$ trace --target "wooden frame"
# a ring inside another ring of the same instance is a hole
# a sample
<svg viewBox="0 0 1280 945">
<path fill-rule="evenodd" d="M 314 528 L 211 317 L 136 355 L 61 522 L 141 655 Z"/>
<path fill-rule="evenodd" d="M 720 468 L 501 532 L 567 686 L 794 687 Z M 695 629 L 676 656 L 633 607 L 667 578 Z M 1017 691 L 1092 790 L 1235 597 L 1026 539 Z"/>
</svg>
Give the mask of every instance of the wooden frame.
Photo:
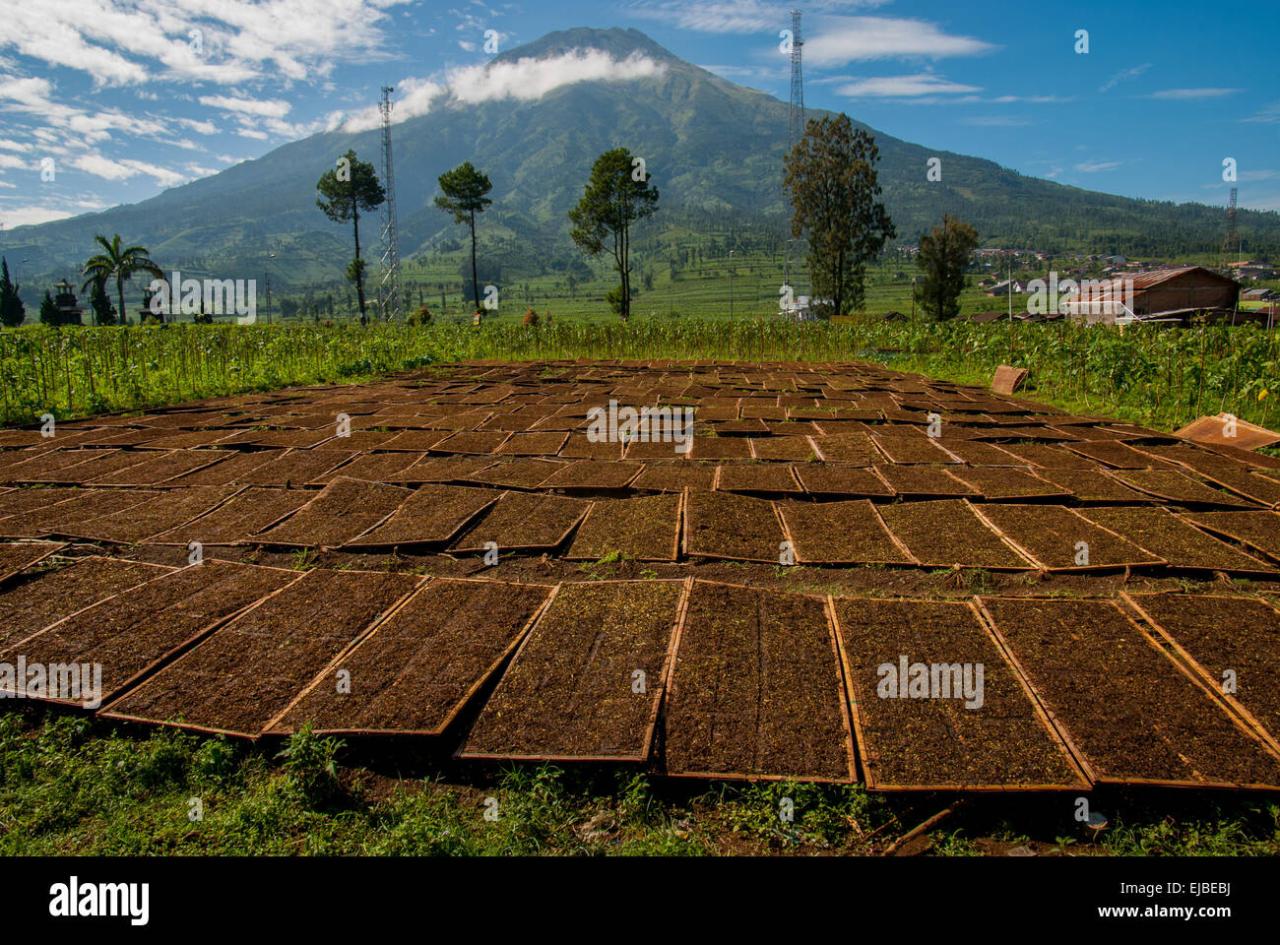
<svg viewBox="0 0 1280 945">
<path fill-rule="evenodd" d="M 1183 779 L 1124 778 L 1099 773 L 1071 738 L 1065 722 L 1053 713 L 1032 682 L 1030 675 L 985 605 L 984 601 L 989 599 L 1032 600 L 1037 598 L 1002 598 L 989 595 L 976 597 L 977 604 L 1014 664 L 1041 701 L 1060 738 L 1071 750 L 1077 761 L 1090 780 L 1096 784 L 1139 785 L 1195 789 L 1235 789 L 1276 791 L 1280 785 L 1246 784 L 1212 781 L 1194 781 Z M 1230 722 L 1244 735 L 1258 743 L 1280 763 L 1280 757 L 1234 714 L 1226 710 L 1196 676 L 1186 666 L 1170 657 L 1168 651 L 1140 626 L 1118 601 L 1112 598 L 1082 598 L 1094 602 L 1108 604 L 1122 617 L 1147 645 L 1151 647 L 1177 671 L 1208 697 L 1210 703 L 1224 713 Z"/>
<path fill-rule="evenodd" d="M 946 791 L 985 793 L 1027 793 L 1090 790 L 1092 779 L 1054 728 L 1045 709 L 1027 684 L 1018 667 L 1009 658 L 1000 641 L 991 631 L 974 600 L 921 600 L 909 598 L 866 598 L 829 596 L 832 617 L 837 633 L 862 773 L 868 790 L 883 793 L 912 793 Z M 836 607 L 836 600 L 867 600 L 873 603 L 926 603 L 967 608 L 977 629 L 981 630 L 1020 687 L 1047 736 L 1063 756 L 1069 769 L 1080 779 L 1072 784 L 1024 784 L 1005 785 L 964 784 L 940 782 L 918 785 L 880 784 L 873 775 L 868 760 L 877 756 L 868 746 L 856 690 L 853 684 L 854 675 Z"/>
</svg>

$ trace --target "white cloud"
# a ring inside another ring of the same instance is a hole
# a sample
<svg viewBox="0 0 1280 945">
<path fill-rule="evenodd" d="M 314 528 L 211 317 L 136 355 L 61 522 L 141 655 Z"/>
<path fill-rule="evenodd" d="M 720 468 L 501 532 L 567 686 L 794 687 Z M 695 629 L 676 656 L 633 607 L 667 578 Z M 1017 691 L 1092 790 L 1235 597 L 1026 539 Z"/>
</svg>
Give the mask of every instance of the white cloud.
<svg viewBox="0 0 1280 945">
<path fill-rule="evenodd" d="M 1075 170 L 1084 173 L 1095 173 L 1102 172 L 1114 169 L 1120 166 L 1124 162 L 1114 161 L 1108 162 L 1084 162 L 1075 165 Z"/>
<path fill-rule="evenodd" d="M 113 160 L 99 154 L 90 152 L 70 159 L 67 163 L 73 168 L 103 179 L 114 181 L 126 180 L 139 175 L 151 177 L 160 187 L 171 187 L 186 182 L 188 178 L 183 174 L 155 164 L 135 159 L 125 159 Z"/>
<path fill-rule="evenodd" d="M 840 95 L 852 98 L 910 97 L 929 95 L 952 95 L 974 93 L 982 90 L 978 87 L 952 82 L 932 74 L 923 73 L 913 75 L 886 77 L 874 77 L 861 79 L 839 86 L 835 91 Z"/>
<path fill-rule="evenodd" d="M 745 34 L 781 30 L 790 26 L 789 12 L 795 3 L 771 2 L 764 0 L 639 0 L 628 9 L 637 18 L 668 23 L 683 29 L 716 34 Z M 889 0 L 817 0 L 808 4 L 810 10 L 831 11 L 873 8 L 885 5 Z"/>
<path fill-rule="evenodd" d="M 873 17 L 832 17 L 819 17 L 817 28 L 806 41 L 804 53 L 806 62 L 820 67 L 837 65 L 859 60 L 873 60 L 908 57 L 936 58 L 980 55 L 997 48 L 991 44 L 971 37 L 946 34 L 934 23 L 916 19 Z"/>
<path fill-rule="evenodd" d="M 1146 63 L 1122 70 L 1115 74 L 1102 85 L 1099 89 L 1100 92 L 1107 92 L 1114 88 L 1121 83 L 1140 76 L 1146 73 L 1151 67 L 1151 63 Z"/>
<path fill-rule="evenodd" d="M 448 87 L 443 82 L 429 79 L 410 78 L 397 83 L 393 117 L 398 122 L 429 113 L 436 101 L 448 94 Z M 382 119 L 378 106 L 370 106 L 349 116 L 341 112 L 335 112 L 328 119 L 328 130 L 334 130 L 339 127 L 348 132 L 358 132 L 378 127 Z"/>
<path fill-rule="evenodd" d="M 1149 98 L 1161 100 L 1198 100 L 1218 98 L 1238 93 L 1243 90 L 1236 88 L 1219 88 L 1208 87 L 1204 88 L 1176 88 L 1157 91 L 1151 94 Z"/>
<path fill-rule="evenodd" d="M 598 49 L 579 49 L 557 56 L 540 59 L 528 58 L 457 68 L 438 78 L 405 80 L 397 87 L 398 97 L 393 114 L 397 122 L 429 113 L 438 104 L 460 107 L 507 99 L 533 102 L 562 87 L 589 81 L 606 82 L 630 81 L 662 75 L 666 67 L 648 57 L 633 55 L 620 60 Z M 327 126 L 355 133 L 379 126 L 380 116 L 377 107 L 370 107 L 349 115 L 335 113 L 328 119 Z"/>
<path fill-rule="evenodd" d="M 203 135 L 214 135 L 219 133 L 219 128 L 211 121 L 186 118 L 177 118 L 176 121 L 181 125 L 191 129 Z"/>
<path fill-rule="evenodd" d="M 28 162 L 18 157 L 8 154 L 0 154 L 0 169 L 25 169 L 29 166 Z"/>
<path fill-rule="evenodd" d="M 1280 123 L 1280 101 L 1264 107 L 1259 111 L 1253 115 L 1242 120 L 1243 122 L 1252 123 L 1260 123 L 1269 124 Z"/>
<path fill-rule="evenodd" d="M 4 207 L 0 214 L 0 227 L 6 230 L 21 226 L 39 224 L 68 218 L 74 215 L 68 211 L 47 207 L 26 205 L 15 207 Z"/>
<path fill-rule="evenodd" d="M 273 70 L 295 81 L 329 73 L 335 62 L 380 56 L 386 10 L 409 0 L 258 0 L 252 3 L 229 0 L 140 0 L 131 4 L 106 0 L 24 0 L 7 6 L 0 46 L 56 66 L 74 68 L 89 74 L 97 85 L 143 84 L 158 79 L 184 78 L 229 85 L 260 77 Z"/>
<path fill-rule="evenodd" d="M 992 128 L 1009 127 L 1024 127 L 1031 124 L 1030 120 L 1009 116 L 974 116 L 961 119 L 959 123 L 975 127 L 988 127 Z"/>
<path fill-rule="evenodd" d="M 543 59 L 526 58 L 458 69 L 450 73 L 448 82 L 452 100 L 462 104 L 471 104 L 508 99 L 535 101 L 561 87 L 584 82 L 619 82 L 659 76 L 664 70 L 664 66 L 647 57 L 636 55 L 620 60 L 601 50 L 591 49 L 570 52 L 560 56 Z"/>
<path fill-rule="evenodd" d="M 277 118 L 282 118 L 290 112 L 292 106 L 289 102 L 278 99 L 256 99 L 234 96 L 201 96 L 198 100 L 201 105 L 241 114 Z"/>
</svg>

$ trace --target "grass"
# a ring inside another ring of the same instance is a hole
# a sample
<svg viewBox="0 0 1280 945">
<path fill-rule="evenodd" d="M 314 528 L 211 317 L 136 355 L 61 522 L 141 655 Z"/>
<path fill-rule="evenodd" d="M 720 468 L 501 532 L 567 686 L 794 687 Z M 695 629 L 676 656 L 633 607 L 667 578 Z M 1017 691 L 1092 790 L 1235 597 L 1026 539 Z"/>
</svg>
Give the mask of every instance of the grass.
<svg viewBox="0 0 1280 945">
<path fill-rule="evenodd" d="M 446 783 L 438 772 L 403 779 L 342 762 L 348 751 L 336 740 L 300 731 L 278 751 L 162 729 L 134 737 L 83 717 L 29 710 L 0 714 L 0 855 L 570 855 L 874 854 L 946 803 L 930 797 L 886 800 L 857 786 L 839 787 L 780 783 L 685 785 L 651 779 L 637 771 L 528 766 L 503 768 L 482 779 Z M 953 856 L 988 852 L 992 844 L 1034 843 L 1043 853 L 1169 855 L 1275 855 L 1280 852 L 1280 808 L 1275 803 L 1233 796 L 1217 803 L 1194 797 L 1184 802 L 1185 815 L 1117 813 L 1114 826 L 1093 837 L 1070 821 L 1071 804 L 1061 798 L 996 799 L 967 819 L 952 818 L 932 833 L 931 855 Z"/>
<path fill-rule="evenodd" d="M 420 328 L 397 325 L 306 325 L 120 327 L 53 330 L 38 326 L 0 332 L 0 420 L 7 424 L 32 424 L 48 412 L 61 419 L 113 411 L 146 409 L 203 398 L 296 385 L 363 381 L 390 373 L 467 359 L 526 360 L 581 358 L 838 361 L 867 360 L 952 381 L 986 385 L 1000 363 L 1016 364 L 1032 370 L 1031 397 L 1071 410 L 1115 416 L 1164 428 L 1175 428 L 1200 415 L 1225 411 L 1266 426 L 1272 422 L 1280 384 L 1280 334 L 1255 327 L 1204 326 L 1185 329 L 1136 328 L 1120 331 L 1069 324 L 890 323 L 869 318 L 837 323 L 795 323 L 772 319 L 692 319 L 636 316 L 630 323 L 560 320 L 533 329 L 506 318 L 479 326 L 448 321 Z"/>
</svg>

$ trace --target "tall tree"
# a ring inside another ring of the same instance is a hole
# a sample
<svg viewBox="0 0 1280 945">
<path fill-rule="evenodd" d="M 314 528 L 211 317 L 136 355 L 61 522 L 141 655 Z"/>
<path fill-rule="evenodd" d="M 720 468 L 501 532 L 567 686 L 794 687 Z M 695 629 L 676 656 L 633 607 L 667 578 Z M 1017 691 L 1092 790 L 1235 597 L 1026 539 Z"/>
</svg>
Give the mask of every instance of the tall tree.
<svg viewBox="0 0 1280 945">
<path fill-rule="evenodd" d="M 793 206 L 792 235 L 797 238 L 807 237 L 809 248 L 808 261 L 813 293 L 830 315 L 842 315 L 862 305 L 866 266 L 897 234 L 881 200 L 876 165 L 880 157 L 873 135 L 862 129 L 855 129 L 847 115 L 810 120 L 805 135 L 787 157 L 784 185 L 790 194 Z"/>
<path fill-rule="evenodd" d="M 620 279 L 620 286 L 610 294 L 610 302 L 624 321 L 630 317 L 632 296 L 630 262 L 631 230 L 636 223 L 653 215 L 657 209 L 660 193 L 651 183 L 643 162 L 634 158 L 627 148 L 617 148 L 601 155 L 596 161 L 582 198 L 569 215 L 572 223 L 571 238 L 589 257 L 599 256 L 608 246 Z"/>
<path fill-rule="evenodd" d="M 39 318 L 42 324 L 52 326 L 56 326 L 59 322 L 59 317 L 56 304 L 50 292 L 46 290 L 40 306 L 39 314 Z"/>
<path fill-rule="evenodd" d="M 972 254 L 979 242 L 978 233 L 971 225 L 945 214 L 943 223 L 921 238 L 919 249 L 919 263 L 924 272 L 924 279 L 918 287 L 918 298 L 925 313 L 934 319 L 943 320 L 954 318 L 960 311 L 959 298 L 964 288 L 966 275 Z"/>
<path fill-rule="evenodd" d="M 478 279 L 476 216 L 493 203 L 487 196 L 493 188 L 489 178 L 480 172 L 468 161 L 440 176 L 438 180 L 442 193 L 435 198 L 435 207 L 452 214 L 456 223 L 469 225 L 471 241 L 471 263 L 474 298 L 477 312 L 481 309 L 480 291 Z"/>
<path fill-rule="evenodd" d="M 115 311 L 105 287 L 105 282 L 101 279 L 95 279 L 92 283 L 92 291 L 90 297 L 90 307 L 94 314 L 95 323 L 99 325 L 114 325 L 117 321 Z M 122 323 L 128 319 L 121 319 Z"/>
<path fill-rule="evenodd" d="M 23 323 L 25 315 L 25 310 L 19 294 L 20 286 L 12 282 L 7 264 L 7 259 L 0 257 L 0 324 L 9 327 L 17 327 Z"/>
<path fill-rule="evenodd" d="M 360 211 L 370 212 L 385 203 L 386 194 L 371 163 L 358 160 L 355 150 L 349 150 L 337 162 L 335 167 L 323 174 L 317 183 L 317 206 L 334 222 L 344 223 L 350 221 L 353 226 L 355 255 L 347 270 L 347 276 L 356 286 L 361 323 L 367 324 L 366 303 L 364 285 L 365 263 L 361 256 L 359 228 Z"/>
<path fill-rule="evenodd" d="M 109 279 L 114 279 L 117 289 L 119 308 L 122 318 L 125 311 L 124 294 L 124 284 L 140 271 L 161 279 L 164 273 L 149 257 L 149 251 L 141 245 L 123 247 L 120 235 L 116 233 L 109 242 L 105 236 L 99 234 L 94 237 L 104 252 L 91 257 L 84 265 L 82 274 L 87 277 L 82 286 L 82 291 L 96 281 L 105 282 Z"/>
</svg>

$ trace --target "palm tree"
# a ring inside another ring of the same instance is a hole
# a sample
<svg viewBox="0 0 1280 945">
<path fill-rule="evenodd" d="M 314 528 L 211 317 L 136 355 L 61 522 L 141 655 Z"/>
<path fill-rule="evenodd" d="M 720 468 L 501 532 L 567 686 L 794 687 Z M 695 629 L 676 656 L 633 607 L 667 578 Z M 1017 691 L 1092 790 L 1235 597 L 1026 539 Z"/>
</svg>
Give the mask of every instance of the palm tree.
<svg viewBox="0 0 1280 945">
<path fill-rule="evenodd" d="M 115 280 L 118 296 L 120 324 L 127 323 L 123 285 L 139 272 L 146 272 L 158 278 L 163 278 L 163 272 L 149 257 L 149 251 L 143 246 L 122 247 L 121 235 L 115 234 L 109 242 L 104 235 L 95 235 L 95 240 L 105 251 L 90 258 L 83 267 L 83 274 L 88 277 L 83 284 L 82 291 L 96 281 Z"/>
</svg>

